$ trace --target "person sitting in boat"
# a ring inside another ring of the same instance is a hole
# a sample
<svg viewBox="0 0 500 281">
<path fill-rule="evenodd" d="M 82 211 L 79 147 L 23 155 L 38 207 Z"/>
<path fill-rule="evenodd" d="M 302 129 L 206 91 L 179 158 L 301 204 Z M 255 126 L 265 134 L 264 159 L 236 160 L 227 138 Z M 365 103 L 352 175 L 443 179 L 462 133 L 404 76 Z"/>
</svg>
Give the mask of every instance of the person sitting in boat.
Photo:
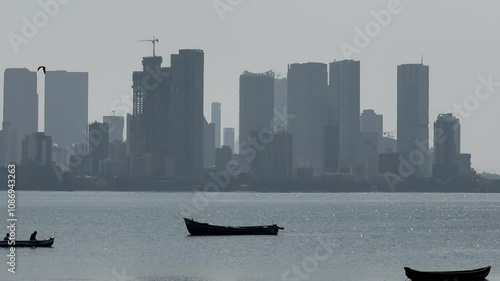
<svg viewBox="0 0 500 281">
<path fill-rule="evenodd" d="M 31 234 L 30 239 L 30 241 L 36 241 L 37 239 L 36 240 L 37 231 L 35 231 Z"/>
<path fill-rule="evenodd" d="M 10 235 L 8 232 L 5 237 L 4 236 L 3 241 L 8 241 L 10 237 Z"/>
</svg>

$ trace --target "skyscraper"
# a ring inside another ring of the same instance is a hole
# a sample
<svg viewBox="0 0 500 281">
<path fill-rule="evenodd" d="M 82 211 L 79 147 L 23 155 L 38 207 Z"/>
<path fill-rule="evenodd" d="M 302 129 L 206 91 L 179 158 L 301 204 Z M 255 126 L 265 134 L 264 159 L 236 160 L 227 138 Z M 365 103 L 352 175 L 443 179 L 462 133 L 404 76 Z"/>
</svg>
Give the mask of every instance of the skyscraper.
<svg viewBox="0 0 500 281">
<path fill-rule="evenodd" d="M 170 102 L 171 94 L 170 90 L 171 84 L 171 68 L 161 66 L 163 59 L 160 55 L 155 57 L 145 57 L 142 62 L 143 66 L 143 70 L 142 75 L 139 75 L 141 79 L 140 84 L 143 93 L 142 106 L 142 112 L 139 123 L 144 137 L 144 148 L 143 152 L 151 153 L 153 160 L 156 164 L 158 174 L 162 174 L 164 162 L 164 158 L 169 154 L 169 146 L 172 142 L 170 138 L 170 123 L 172 120 L 172 116 L 169 116 L 170 112 Z"/>
<path fill-rule="evenodd" d="M 274 135 L 274 139 L 271 145 L 272 146 L 271 155 L 271 180 L 276 181 L 285 180 L 289 180 L 292 178 L 293 156 L 293 140 L 292 135 L 284 130 L 286 129 L 281 129 Z"/>
<path fill-rule="evenodd" d="M 110 143 L 114 143 L 116 141 L 123 141 L 124 123 L 124 117 L 122 116 L 104 116 L 103 118 L 103 122 L 109 125 L 109 141 Z"/>
<path fill-rule="evenodd" d="M 90 171 L 92 175 L 99 175 L 99 161 L 106 159 L 109 155 L 109 129 L 108 124 L 104 123 L 94 122 L 89 125 L 88 138 L 89 153 L 90 165 Z"/>
<path fill-rule="evenodd" d="M 379 147 L 378 149 L 379 153 L 386 152 L 382 150 L 383 127 L 383 115 L 374 113 L 376 112 L 372 109 L 368 109 L 362 111 L 360 118 L 360 133 L 376 133 L 378 138 Z"/>
<path fill-rule="evenodd" d="M 228 146 L 230 147 L 232 152 L 234 153 L 235 135 L 235 129 L 233 128 L 224 128 L 223 133 L 224 134 L 223 143 L 224 146 Z"/>
<path fill-rule="evenodd" d="M 25 136 L 38 131 L 38 105 L 37 82 L 37 77 L 36 72 L 29 71 L 28 69 L 23 68 L 21 69 L 6 69 L 4 73 L 4 90 L 3 113 L 3 121 L 9 124 L 8 128 L 10 139 L 16 141 L 11 143 L 11 149 L 16 152 L 11 155 L 14 159 L 9 159 L 9 162 L 13 160 L 17 162 L 21 160 L 21 143 Z M 3 131 L 7 131 L 5 127 Z"/>
<path fill-rule="evenodd" d="M 295 117 L 288 121 L 288 132 L 292 134 L 293 138 L 293 162 L 295 168 L 312 168 L 316 174 L 322 174 L 324 166 L 323 154 L 324 126 L 328 124 L 328 107 L 327 103 L 328 85 L 328 76 L 327 65 L 322 63 L 306 63 L 302 64 L 291 64 L 288 68 L 287 84 L 288 98 L 288 114 Z"/>
<path fill-rule="evenodd" d="M 204 90 L 204 52 L 201 50 L 180 50 L 178 54 L 171 55 L 172 85 L 172 104 L 171 111 L 173 120 L 172 133 L 177 135 L 173 144 L 176 167 L 176 173 L 179 175 L 192 175 L 201 172 L 203 167 L 203 141 L 204 117 L 203 112 Z"/>
<path fill-rule="evenodd" d="M 239 106 L 240 111 L 239 120 L 239 135 L 240 155 L 250 144 L 249 138 L 253 130 L 258 135 L 263 130 L 272 131 L 274 127 L 273 123 L 274 115 L 273 111 L 274 107 L 274 73 L 270 71 L 265 73 L 253 73 L 246 71 L 240 76 L 240 88 L 239 93 L 240 97 Z"/>
<path fill-rule="evenodd" d="M 460 139 L 461 129 L 459 120 L 450 113 L 446 114 L 440 114 L 434 124 L 434 155 L 433 176 L 439 178 L 450 178 L 458 175 L 458 170 L 460 153 Z"/>
<path fill-rule="evenodd" d="M 352 60 L 343 60 L 330 63 L 330 82 L 329 109 L 335 111 L 334 115 L 339 127 L 340 137 L 340 165 L 343 167 L 353 167 L 359 161 L 358 156 L 358 149 L 360 137 L 360 62 Z"/>
<path fill-rule="evenodd" d="M 274 100 L 275 108 L 278 112 L 284 116 L 287 116 L 287 102 L 288 98 L 287 83 L 287 79 L 286 77 L 284 78 L 276 78 L 275 81 L 275 96 Z M 274 124 L 276 128 L 282 128 L 286 130 L 287 129 L 287 125 L 285 120 L 280 120 L 282 119 L 277 118 Z"/>
<path fill-rule="evenodd" d="M 220 148 L 221 146 L 221 103 L 215 102 L 214 101 L 211 105 L 211 122 L 216 124 L 215 125 L 215 148 Z"/>
<path fill-rule="evenodd" d="M 203 167 L 205 169 L 211 169 L 214 167 L 215 163 L 216 148 L 215 144 L 216 134 L 216 124 L 214 123 L 208 123 L 205 118 L 204 127 L 204 131 L 203 135 L 204 139 L 204 145 L 203 152 L 204 150 Z"/>
<path fill-rule="evenodd" d="M 18 148 L 17 131 L 11 127 L 9 122 L 2 122 L 2 129 L 0 132 L 0 167 L 6 167 L 10 164 L 17 162 L 18 150 L 21 150 L 21 147 Z"/>
<path fill-rule="evenodd" d="M 45 78 L 45 100 L 44 111 L 45 119 L 44 128 L 46 134 L 52 137 L 52 141 L 60 147 L 67 147 L 85 140 L 88 121 L 88 72 L 47 71 Z"/>
<path fill-rule="evenodd" d="M 407 64 L 403 65 L 399 65 L 397 71 L 397 141 L 398 151 L 402 157 L 409 161 L 410 154 L 419 152 L 423 153 L 426 158 L 429 146 L 429 66 L 421 64 Z M 425 177 L 429 175 L 430 160 L 423 163 L 414 160 L 415 164 L 415 175 L 419 177 Z"/>
<path fill-rule="evenodd" d="M 339 130 L 337 126 L 329 125 L 331 126 L 325 126 L 324 129 L 324 173 L 336 173 L 340 171 L 340 166 L 339 168 L 340 162 L 340 137 Z"/>
</svg>

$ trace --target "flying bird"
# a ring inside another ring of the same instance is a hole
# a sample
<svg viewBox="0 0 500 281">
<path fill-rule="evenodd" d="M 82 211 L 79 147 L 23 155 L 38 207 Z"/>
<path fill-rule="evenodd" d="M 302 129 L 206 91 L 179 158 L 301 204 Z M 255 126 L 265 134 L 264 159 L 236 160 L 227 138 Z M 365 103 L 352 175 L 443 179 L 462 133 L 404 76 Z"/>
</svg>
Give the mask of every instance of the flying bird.
<svg viewBox="0 0 500 281">
<path fill-rule="evenodd" d="M 44 74 L 46 74 L 46 67 L 44 66 L 39 66 L 37 70 L 38 71 L 41 69 L 43 69 Z"/>
</svg>

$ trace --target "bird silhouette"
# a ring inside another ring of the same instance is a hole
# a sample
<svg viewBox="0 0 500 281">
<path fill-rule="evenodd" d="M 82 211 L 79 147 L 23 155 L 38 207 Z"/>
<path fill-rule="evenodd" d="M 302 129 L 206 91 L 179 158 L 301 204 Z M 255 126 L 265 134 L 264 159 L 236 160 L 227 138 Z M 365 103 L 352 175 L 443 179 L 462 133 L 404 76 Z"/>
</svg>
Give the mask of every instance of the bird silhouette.
<svg viewBox="0 0 500 281">
<path fill-rule="evenodd" d="M 45 75 L 46 73 L 46 67 L 44 66 L 39 66 L 37 70 L 38 72 L 41 68 L 43 71 Z"/>
</svg>

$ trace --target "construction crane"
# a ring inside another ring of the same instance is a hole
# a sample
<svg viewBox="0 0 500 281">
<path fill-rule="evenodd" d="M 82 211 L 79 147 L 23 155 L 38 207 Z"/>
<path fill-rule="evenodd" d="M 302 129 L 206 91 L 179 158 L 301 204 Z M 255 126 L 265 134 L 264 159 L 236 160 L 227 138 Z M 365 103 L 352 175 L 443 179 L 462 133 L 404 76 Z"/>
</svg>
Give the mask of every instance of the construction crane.
<svg viewBox="0 0 500 281">
<path fill-rule="evenodd" d="M 153 39 L 145 40 L 139 40 L 139 42 L 151 42 L 153 45 L 153 57 L 157 56 L 155 54 L 155 47 L 156 43 L 160 42 L 158 41 L 160 40 L 154 37 L 156 36 L 153 36 Z"/>
</svg>

